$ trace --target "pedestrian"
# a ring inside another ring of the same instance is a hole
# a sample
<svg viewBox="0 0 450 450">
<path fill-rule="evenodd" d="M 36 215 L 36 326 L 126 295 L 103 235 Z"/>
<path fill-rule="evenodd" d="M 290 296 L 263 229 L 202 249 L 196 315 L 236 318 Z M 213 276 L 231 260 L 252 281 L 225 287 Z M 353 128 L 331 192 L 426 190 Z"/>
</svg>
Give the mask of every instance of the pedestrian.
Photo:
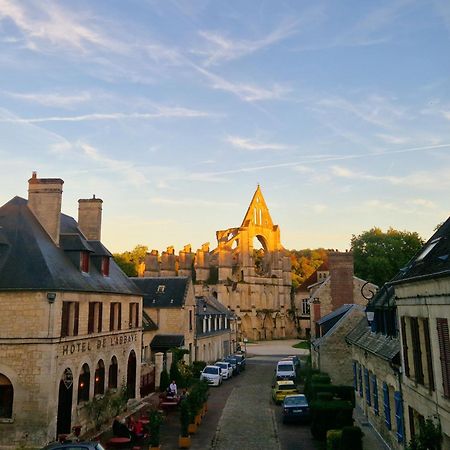
<svg viewBox="0 0 450 450">
<path fill-rule="evenodd" d="M 171 384 L 169 386 L 170 392 L 171 392 L 173 396 L 177 396 L 177 386 L 175 380 L 172 380 Z"/>
</svg>

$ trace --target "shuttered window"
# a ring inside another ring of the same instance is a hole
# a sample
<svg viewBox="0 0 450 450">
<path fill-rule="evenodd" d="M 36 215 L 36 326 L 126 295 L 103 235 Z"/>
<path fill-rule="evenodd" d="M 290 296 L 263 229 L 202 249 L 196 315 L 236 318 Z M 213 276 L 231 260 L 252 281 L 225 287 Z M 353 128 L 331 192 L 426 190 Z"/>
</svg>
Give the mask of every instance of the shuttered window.
<svg viewBox="0 0 450 450">
<path fill-rule="evenodd" d="M 402 337 L 403 357 L 405 369 L 405 374 L 409 379 L 410 375 L 410 372 L 408 356 L 408 347 L 407 343 L 406 326 L 406 320 L 404 316 L 402 316 L 401 319 L 401 331 Z"/>
<path fill-rule="evenodd" d="M 429 321 L 427 317 L 423 321 L 424 335 L 427 366 L 428 380 L 427 378 L 429 388 L 431 391 L 435 391 L 435 386 L 433 366 L 432 359 L 432 351 L 430 338 L 429 325 Z"/>
<path fill-rule="evenodd" d="M 397 432 L 397 440 L 399 443 L 403 442 L 404 437 L 403 414 L 403 410 L 402 397 L 400 392 L 396 391 L 395 393 L 394 391 L 395 412 Z"/>
<path fill-rule="evenodd" d="M 439 343 L 442 377 L 444 396 L 448 398 L 450 397 L 450 348 L 449 335 L 448 320 L 445 318 L 437 318 L 437 330 Z"/>
<path fill-rule="evenodd" d="M 63 302 L 62 307 L 61 330 L 61 337 L 72 336 L 78 336 L 79 320 L 79 302 Z"/>
<path fill-rule="evenodd" d="M 377 380 L 376 375 L 372 375 L 372 382 L 373 402 L 373 406 L 375 415 L 379 415 L 379 408 L 378 395 Z"/>
<path fill-rule="evenodd" d="M 357 388 L 357 362 L 355 361 L 353 361 L 353 381 L 354 389 L 356 392 Z"/>
<path fill-rule="evenodd" d="M 390 431 L 391 429 L 391 415 L 390 410 L 389 389 L 387 383 L 383 383 L 383 400 L 384 408 L 385 422 L 386 426 Z"/>
<path fill-rule="evenodd" d="M 117 302 L 113 302 L 110 306 L 110 331 L 119 330 L 121 330 L 121 303 Z"/>
<path fill-rule="evenodd" d="M 100 302 L 89 302 L 88 329 L 88 333 L 101 332 L 102 330 L 102 310 L 103 304 Z"/>
<path fill-rule="evenodd" d="M 364 371 L 365 386 L 366 402 L 370 407 L 371 405 L 371 396 L 370 389 L 369 376 L 369 372 L 367 368 L 365 368 Z"/>
<path fill-rule="evenodd" d="M 419 325 L 418 320 L 415 316 L 410 319 L 412 342 L 413 352 L 413 356 L 415 381 L 419 384 L 424 384 L 424 378 L 422 362 L 422 358 L 420 346 L 420 342 Z"/>
<path fill-rule="evenodd" d="M 360 364 L 358 365 L 358 369 L 359 387 L 359 393 L 360 397 L 363 397 L 363 385 L 362 372 L 362 368 Z"/>
</svg>

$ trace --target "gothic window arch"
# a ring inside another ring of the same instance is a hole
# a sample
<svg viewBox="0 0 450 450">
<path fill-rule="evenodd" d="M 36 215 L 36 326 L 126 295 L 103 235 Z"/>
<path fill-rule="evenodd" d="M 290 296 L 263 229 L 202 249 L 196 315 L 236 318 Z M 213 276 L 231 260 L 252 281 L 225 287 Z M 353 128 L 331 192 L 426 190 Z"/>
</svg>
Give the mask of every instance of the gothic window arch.
<svg viewBox="0 0 450 450">
<path fill-rule="evenodd" d="M 0 373 L 0 418 L 12 418 L 13 403 L 14 391 L 12 383 L 8 377 Z"/>
</svg>

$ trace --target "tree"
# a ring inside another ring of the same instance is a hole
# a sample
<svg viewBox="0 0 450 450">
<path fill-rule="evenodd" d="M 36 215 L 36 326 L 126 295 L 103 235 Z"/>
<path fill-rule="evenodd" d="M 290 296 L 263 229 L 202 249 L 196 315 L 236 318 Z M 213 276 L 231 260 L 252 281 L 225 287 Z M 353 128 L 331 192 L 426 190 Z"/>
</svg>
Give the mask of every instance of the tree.
<svg viewBox="0 0 450 450">
<path fill-rule="evenodd" d="M 139 265 L 143 263 L 146 255 L 148 251 L 148 247 L 141 244 L 138 244 L 132 251 L 128 251 L 121 253 L 117 253 L 113 254 L 114 259 L 115 261 L 126 275 L 131 276 L 138 276 Z"/>
<path fill-rule="evenodd" d="M 322 263 L 328 260 L 327 250 L 321 248 L 316 249 L 312 249 L 292 250 L 288 251 L 291 260 L 292 270 L 292 284 L 294 290 L 299 286 L 314 272 L 322 265 Z"/>
<path fill-rule="evenodd" d="M 365 231 L 357 236 L 353 235 L 351 241 L 351 249 L 354 255 L 354 259 L 355 275 L 380 286 L 394 277 L 399 270 L 405 265 L 423 245 L 424 242 L 417 232 L 400 231 L 390 228 L 385 233 L 379 227 L 375 227 L 368 231 Z"/>
</svg>

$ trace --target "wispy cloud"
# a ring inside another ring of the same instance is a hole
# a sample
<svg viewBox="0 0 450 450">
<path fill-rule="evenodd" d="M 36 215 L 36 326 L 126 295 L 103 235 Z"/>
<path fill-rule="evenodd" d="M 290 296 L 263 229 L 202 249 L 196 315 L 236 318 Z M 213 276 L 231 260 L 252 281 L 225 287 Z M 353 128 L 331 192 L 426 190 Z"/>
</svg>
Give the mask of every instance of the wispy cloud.
<svg viewBox="0 0 450 450">
<path fill-rule="evenodd" d="M 54 93 L 28 93 L 8 92 L 4 92 L 7 96 L 28 102 L 35 103 L 51 107 L 69 107 L 78 104 L 88 102 L 93 98 L 90 92 L 81 92 L 73 95 Z"/>
<path fill-rule="evenodd" d="M 181 207 L 179 206 L 190 207 L 194 206 L 203 207 L 224 207 L 222 206 L 231 207 L 235 207 L 240 205 L 235 202 L 222 202 L 204 200 L 197 198 L 178 198 L 156 197 L 152 197 L 148 200 L 153 204 L 161 205 Z"/>
<path fill-rule="evenodd" d="M 404 136 L 396 136 L 387 134 L 379 133 L 375 135 L 385 142 L 391 144 L 404 144 L 409 143 L 410 139 Z"/>
<path fill-rule="evenodd" d="M 262 151 L 267 150 L 276 151 L 285 150 L 291 148 L 290 146 L 283 144 L 264 142 L 258 140 L 236 136 L 228 136 L 226 141 L 235 147 L 245 150 L 252 151 Z"/>
</svg>

